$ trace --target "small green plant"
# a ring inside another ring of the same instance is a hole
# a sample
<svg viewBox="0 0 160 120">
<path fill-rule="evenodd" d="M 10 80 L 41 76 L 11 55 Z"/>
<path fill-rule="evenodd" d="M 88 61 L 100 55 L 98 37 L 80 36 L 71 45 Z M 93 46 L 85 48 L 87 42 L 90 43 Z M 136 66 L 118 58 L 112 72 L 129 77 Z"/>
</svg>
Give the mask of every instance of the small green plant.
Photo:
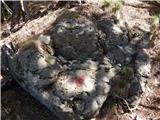
<svg viewBox="0 0 160 120">
<path fill-rule="evenodd" d="M 122 71 L 121 72 L 126 75 L 128 74 L 129 70 L 130 69 L 126 66 L 124 66 L 123 68 L 122 66 Z"/>
<path fill-rule="evenodd" d="M 159 14 L 153 15 L 151 18 L 151 26 L 150 30 L 152 33 L 155 32 L 156 29 L 159 24 L 160 20 L 160 12 Z"/>
<path fill-rule="evenodd" d="M 81 55 L 79 60 L 80 60 L 81 63 L 83 63 L 87 61 L 87 57 Z"/>
<path fill-rule="evenodd" d="M 123 8 L 123 1 L 121 0 L 119 1 L 118 1 L 113 5 L 112 9 L 114 12 L 119 11 Z"/>
<path fill-rule="evenodd" d="M 120 73 L 126 76 L 127 77 L 133 76 L 132 75 L 133 73 L 133 69 L 132 68 L 127 66 L 123 66 L 121 69 Z"/>
<path fill-rule="evenodd" d="M 112 96 L 108 99 L 107 100 L 105 103 L 105 106 L 110 109 L 117 105 L 117 100 L 113 97 L 115 96 Z"/>
<path fill-rule="evenodd" d="M 125 88 L 127 86 L 128 82 L 127 80 L 120 80 L 119 83 L 119 87 L 121 88 Z"/>
<path fill-rule="evenodd" d="M 117 94 L 118 96 L 122 96 L 122 95 L 121 91 L 114 91 L 113 93 L 112 91 L 112 96 L 116 99 Z"/>
<path fill-rule="evenodd" d="M 78 26 L 71 26 L 69 27 L 65 28 L 69 30 L 71 31 L 79 28 Z"/>
</svg>

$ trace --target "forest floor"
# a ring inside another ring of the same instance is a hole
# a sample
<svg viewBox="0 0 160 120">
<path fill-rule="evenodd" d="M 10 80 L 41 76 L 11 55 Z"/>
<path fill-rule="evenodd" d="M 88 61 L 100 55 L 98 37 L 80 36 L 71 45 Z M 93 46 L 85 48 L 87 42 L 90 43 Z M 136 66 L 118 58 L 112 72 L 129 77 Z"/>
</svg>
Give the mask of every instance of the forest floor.
<svg viewBox="0 0 160 120">
<path fill-rule="evenodd" d="M 103 106 L 100 115 L 95 119 L 100 120 L 160 120 L 160 65 L 160 48 L 155 45 L 160 43 L 160 28 L 158 28 L 156 36 L 156 40 L 152 40 L 154 41 L 154 45 L 150 49 L 151 53 L 154 53 L 151 59 L 152 63 L 151 78 L 148 83 L 147 86 L 147 92 L 143 94 L 143 96 L 140 105 L 138 105 L 136 109 L 125 114 L 120 105 L 116 105 L 110 108 L 106 109 L 105 105 Z M 9 83 L 1 89 L 1 114 L 2 120 L 32 120 L 30 119 L 37 120 L 57 120 L 56 116 L 45 107 L 36 100 L 28 93 L 21 88 L 15 81 L 11 81 L 13 82 Z M 6 43 L 11 41 L 16 43 L 17 40 L 24 40 L 34 35 L 36 35 L 42 33 L 48 34 L 51 32 L 47 30 L 49 30 L 52 24 L 56 19 L 57 15 L 58 15 L 62 8 L 56 8 L 55 12 L 53 14 L 50 10 L 46 15 L 46 12 L 44 12 L 33 19 L 24 24 L 21 29 L 7 37 L 6 38 L 2 36 L 3 39 L 0 42 L 1 44 Z M 9 30 L 10 26 L 10 22 L 7 21 L 6 23 L 2 23 L 1 30 L 1 34 L 6 31 Z M 47 20 L 47 22 L 43 23 L 44 20 Z M 71 9 L 73 10 L 76 8 L 72 7 Z M 55 18 L 51 15 L 55 14 Z M 147 9 L 145 8 L 137 8 L 140 9 Z M 89 13 L 91 9 L 88 9 Z"/>
</svg>

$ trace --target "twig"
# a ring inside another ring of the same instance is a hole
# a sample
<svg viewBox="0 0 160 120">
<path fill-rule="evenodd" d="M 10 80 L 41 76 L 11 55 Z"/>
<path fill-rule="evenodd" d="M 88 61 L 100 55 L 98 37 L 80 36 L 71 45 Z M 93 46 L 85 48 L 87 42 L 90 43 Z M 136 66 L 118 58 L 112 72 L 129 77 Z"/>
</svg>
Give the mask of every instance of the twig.
<svg viewBox="0 0 160 120">
<path fill-rule="evenodd" d="M 12 15 L 12 11 L 4 1 L 5 0 L 2 0 L 2 2 L 4 5 L 4 6 L 8 12 L 8 13 Z"/>
<path fill-rule="evenodd" d="M 137 109 L 138 105 L 137 104 L 134 108 L 130 108 L 129 104 L 128 104 L 127 100 L 126 100 L 122 97 L 116 94 L 115 93 L 115 97 L 119 98 L 123 100 L 127 106 L 128 110 L 133 114 L 133 111 Z"/>
<path fill-rule="evenodd" d="M 1 106 L 5 113 L 6 112 L 8 115 L 9 113 L 9 112 L 3 105 Z"/>
</svg>

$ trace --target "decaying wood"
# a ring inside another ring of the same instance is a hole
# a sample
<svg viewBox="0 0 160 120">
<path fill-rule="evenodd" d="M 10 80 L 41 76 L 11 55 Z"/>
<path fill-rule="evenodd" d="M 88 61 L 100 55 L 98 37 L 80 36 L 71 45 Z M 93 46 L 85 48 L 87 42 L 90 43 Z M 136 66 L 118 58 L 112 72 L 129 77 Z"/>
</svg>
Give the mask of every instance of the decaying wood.
<svg viewBox="0 0 160 120">
<path fill-rule="evenodd" d="M 29 22 L 23 26 L 20 31 L 15 32 L 17 33 L 12 33 L 11 35 L 6 38 L 3 38 L 0 42 L 0 46 L 3 46 L 1 45 L 6 44 L 12 42 L 13 44 L 14 45 L 20 42 L 22 42 L 35 35 L 37 35 L 44 32 L 50 28 L 56 19 L 58 14 L 63 10 L 62 9 L 54 11 L 52 15 L 47 15 L 41 18 L 36 19 L 31 21 L 27 21 Z"/>
</svg>

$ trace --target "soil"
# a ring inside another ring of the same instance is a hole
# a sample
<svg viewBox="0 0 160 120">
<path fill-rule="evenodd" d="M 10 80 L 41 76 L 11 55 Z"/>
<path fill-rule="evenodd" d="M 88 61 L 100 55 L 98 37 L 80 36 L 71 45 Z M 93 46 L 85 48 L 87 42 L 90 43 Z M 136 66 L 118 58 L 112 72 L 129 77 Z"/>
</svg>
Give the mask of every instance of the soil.
<svg viewBox="0 0 160 120">
<path fill-rule="evenodd" d="M 3 88 L 1 92 L 2 92 L 1 97 L 1 112 L 2 114 L 1 119 L 4 120 L 32 120 L 30 119 L 37 120 L 57 120 L 57 117 L 44 106 L 36 100 L 28 93 L 21 88 L 17 83 L 13 81 L 13 82 Z"/>
</svg>

